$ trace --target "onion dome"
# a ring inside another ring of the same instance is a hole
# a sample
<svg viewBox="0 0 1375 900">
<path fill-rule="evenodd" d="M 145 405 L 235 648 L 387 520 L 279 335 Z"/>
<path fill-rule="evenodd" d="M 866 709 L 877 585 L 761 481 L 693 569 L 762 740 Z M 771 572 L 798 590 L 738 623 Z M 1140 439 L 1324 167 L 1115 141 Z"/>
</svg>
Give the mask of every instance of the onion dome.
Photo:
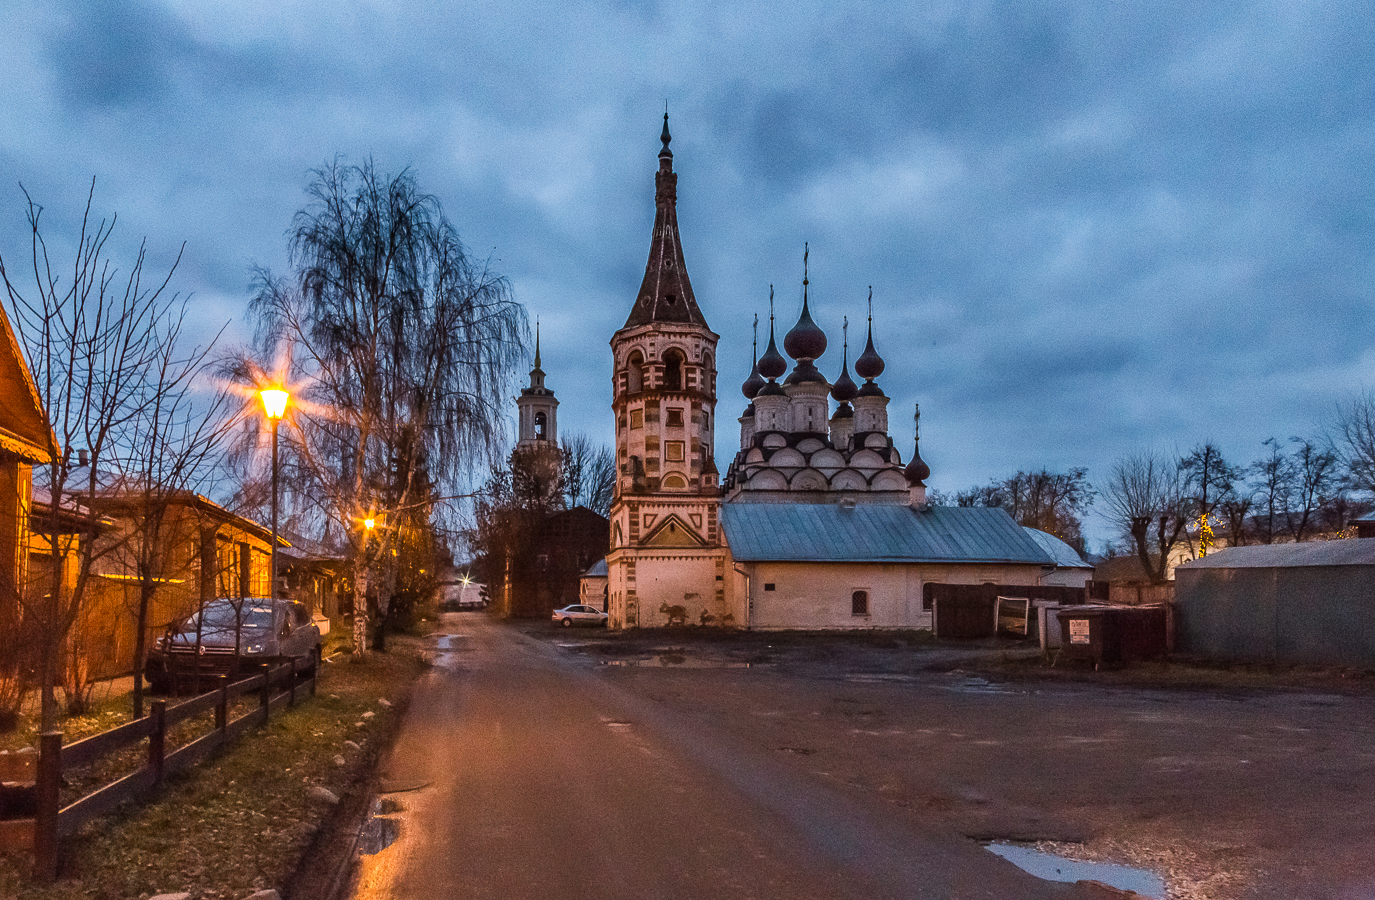
<svg viewBox="0 0 1375 900">
<path fill-rule="evenodd" d="M 756 414 L 756 409 L 754 403 L 752 402 L 747 405 L 742 415 L 742 418 L 753 418 Z"/>
<path fill-rule="evenodd" d="M 784 337 L 784 350 L 795 360 L 808 361 L 817 359 L 825 352 L 827 341 L 824 332 L 818 327 L 810 316 L 807 299 L 804 292 L 804 303 L 800 319 Z"/>
<path fill-rule="evenodd" d="M 770 334 L 769 343 L 764 354 L 760 357 L 757 363 L 759 374 L 771 381 L 785 374 L 787 370 L 787 362 L 777 349 L 774 337 L 772 306 L 772 288 L 771 297 Z"/>
<path fill-rule="evenodd" d="M 784 383 L 788 385 L 803 383 L 817 383 L 828 385 L 827 381 L 810 359 L 803 359 L 797 363 L 793 371 L 787 378 Z"/>
<path fill-rule="evenodd" d="M 775 381 L 768 381 L 760 390 L 756 396 L 756 399 L 768 396 L 777 396 L 788 397 L 782 386 Z"/>
<path fill-rule="evenodd" d="M 749 377 L 742 385 L 742 392 L 747 400 L 752 400 L 766 383 L 765 379 L 761 375 L 759 369 L 759 363 L 757 359 L 753 366 Z"/>
<path fill-rule="evenodd" d="M 885 364 L 883 360 L 875 350 L 872 335 L 872 317 L 870 317 L 866 347 L 863 353 L 856 361 L 855 370 L 856 374 L 871 382 L 884 372 Z"/>
<path fill-rule="evenodd" d="M 793 359 L 803 361 L 819 359 L 824 353 L 827 343 L 825 334 L 815 323 L 809 314 L 808 295 L 808 279 L 806 273 L 806 255 L 804 251 L 804 299 L 802 311 L 798 323 L 785 335 L 784 349 Z"/>
<path fill-rule="evenodd" d="M 858 389 L 848 372 L 848 340 L 845 341 L 843 354 L 842 371 L 838 379 L 832 386 L 831 397 L 839 403 L 845 403 L 857 396 Z M 844 326 L 846 336 L 848 332 L 848 321 Z"/>
<path fill-rule="evenodd" d="M 931 473 L 929 466 L 921 459 L 919 452 L 919 420 L 920 416 L 919 405 L 917 405 L 914 418 L 914 450 L 911 460 L 904 470 L 904 475 L 910 486 L 924 486 L 925 479 L 929 477 Z"/>
<path fill-rule="evenodd" d="M 847 402 L 841 402 L 837 407 L 832 416 L 833 419 L 848 419 L 853 418 L 854 414 L 852 407 Z"/>
<path fill-rule="evenodd" d="M 884 397 L 886 396 L 878 385 L 874 381 L 870 380 L 859 388 L 856 396 L 860 398 L 873 397 Z"/>
<path fill-rule="evenodd" d="M 742 392 L 747 400 L 752 400 L 762 386 L 766 383 L 759 371 L 759 364 L 757 348 L 758 314 L 754 318 L 754 332 L 752 353 L 753 363 L 750 375 L 742 385 Z M 752 415 L 752 411 L 747 411 L 746 415 Z"/>
</svg>

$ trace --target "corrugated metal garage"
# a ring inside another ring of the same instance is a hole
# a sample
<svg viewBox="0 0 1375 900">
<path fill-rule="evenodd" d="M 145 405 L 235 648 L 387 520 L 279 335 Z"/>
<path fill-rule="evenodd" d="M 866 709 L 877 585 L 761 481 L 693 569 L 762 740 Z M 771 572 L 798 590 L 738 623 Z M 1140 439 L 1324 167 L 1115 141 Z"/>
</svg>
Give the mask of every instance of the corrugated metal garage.
<svg viewBox="0 0 1375 900">
<path fill-rule="evenodd" d="M 1177 650 L 1186 654 L 1219 659 L 1327 665 L 1375 666 L 1375 538 L 1228 548 L 1176 568 Z"/>
</svg>

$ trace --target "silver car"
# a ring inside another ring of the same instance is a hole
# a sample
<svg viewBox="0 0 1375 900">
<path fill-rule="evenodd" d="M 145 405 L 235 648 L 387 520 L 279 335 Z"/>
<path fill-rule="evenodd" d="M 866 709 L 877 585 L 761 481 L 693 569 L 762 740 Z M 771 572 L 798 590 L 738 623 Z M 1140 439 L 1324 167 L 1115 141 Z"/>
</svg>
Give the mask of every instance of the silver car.
<svg viewBox="0 0 1375 900">
<path fill-rule="evenodd" d="M 552 614 L 552 621 L 560 623 L 563 627 L 571 627 L 575 625 L 598 626 L 606 625 L 608 618 L 608 614 L 591 606 L 576 604 L 554 610 Z"/>
<path fill-rule="evenodd" d="M 150 653 L 144 675 L 155 690 L 165 691 L 182 682 L 185 675 L 197 681 L 199 676 L 248 674 L 261 665 L 279 663 L 308 657 L 312 670 L 320 658 L 321 634 L 308 609 L 301 603 L 283 599 L 259 598 L 223 598 L 205 602 L 196 613 L 170 626 Z"/>
</svg>

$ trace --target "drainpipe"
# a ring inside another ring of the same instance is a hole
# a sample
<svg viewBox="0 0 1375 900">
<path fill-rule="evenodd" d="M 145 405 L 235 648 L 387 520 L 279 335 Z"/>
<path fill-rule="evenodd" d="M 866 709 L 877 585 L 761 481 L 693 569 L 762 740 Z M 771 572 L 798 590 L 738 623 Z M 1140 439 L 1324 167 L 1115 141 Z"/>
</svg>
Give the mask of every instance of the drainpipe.
<svg viewBox="0 0 1375 900">
<path fill-rule="evenodd" d="M 750 573 L 740 566 L 742 564 L 732 563 L 732 569 L 739 574 L 744 577 L 746 586 L 745 598 L 746 602 L 744 610 L 744 629 L 748 631 L 751 626 L 751 622 L 750 618 L 752 610 L 752 578 Z"/>
</svg>

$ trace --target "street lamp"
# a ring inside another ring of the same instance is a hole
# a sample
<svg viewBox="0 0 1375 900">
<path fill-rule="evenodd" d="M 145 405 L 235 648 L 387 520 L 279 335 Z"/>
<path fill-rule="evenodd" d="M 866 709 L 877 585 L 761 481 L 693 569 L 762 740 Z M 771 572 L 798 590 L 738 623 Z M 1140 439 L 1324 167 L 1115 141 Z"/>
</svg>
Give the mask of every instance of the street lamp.
<svg viewBox="0 0 1375 900">
<path fill-rule="evenodd" d="M 266 414 L 271 422 L 272 432 L 272 459 L 271 546 L 271 572 L 270 597 L 275 599 L 277 590 L 278 568 L 278 505 L 279 483 L 278 430 L 279 423 L 285 412 L 290 393 L 279 388 L 273 388 L 260 391 Z"/>
</svg>

